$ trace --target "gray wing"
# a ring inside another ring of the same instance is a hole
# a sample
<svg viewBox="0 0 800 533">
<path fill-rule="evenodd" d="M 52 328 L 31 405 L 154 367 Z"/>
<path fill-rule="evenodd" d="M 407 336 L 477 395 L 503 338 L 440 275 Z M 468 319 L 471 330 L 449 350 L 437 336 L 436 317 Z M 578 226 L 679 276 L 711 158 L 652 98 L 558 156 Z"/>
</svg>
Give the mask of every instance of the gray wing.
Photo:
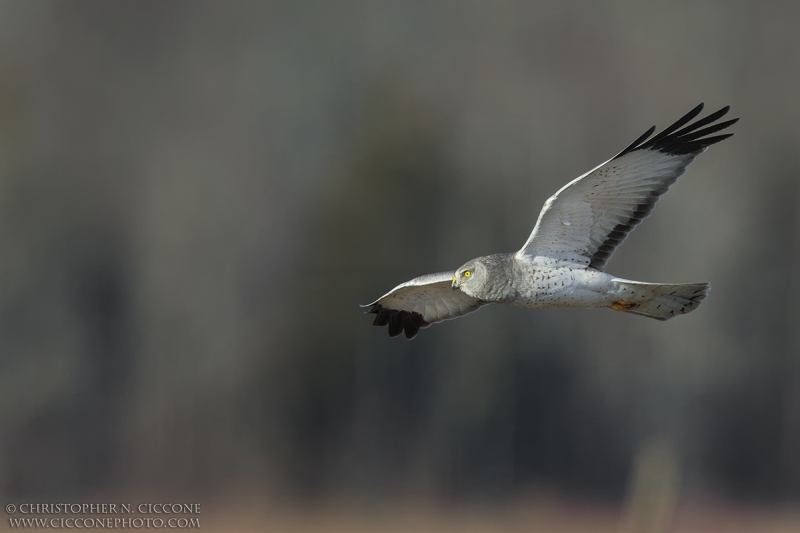
<svg viewBox="0 0 800 533">
<path fill-rule="evenodd" d="M 655 130 L 655 125 L 627 148 L 610 160 L 566 185 L 546 201 L 531 235 L 517 255 L 531 257 L 544 256 L 585 265 L 598 270 L 603 270 L 613 251 L 642 220 L 649 215 L 658 199 L 685 171 L 686 167 L 709 146 L 733 135 L 707 136 L 735 124 L 738 119 L 712 124 L 728 112 L 728 106 L 704 118 L 684 127 L 701 112 L 704 104 L 700 105 L 652 139 L 647 140 Z"/>
<path fill-rule="evenodd" d="M 374 302 L 361 307 L 371 307 L 367 312 L 377 314 L 373 324 L 377 326 L 388 326 L 389 335 L 393 337 L 404 331 L 407 338 L 412 339 L 420 329 L 441 321 L 454 318 L 476 311 L 484 303 L 458 290 L 452 290 L 451 283 L 456 271 L 451 271 L 421 276 L 400 285 Z"/>
</svg>

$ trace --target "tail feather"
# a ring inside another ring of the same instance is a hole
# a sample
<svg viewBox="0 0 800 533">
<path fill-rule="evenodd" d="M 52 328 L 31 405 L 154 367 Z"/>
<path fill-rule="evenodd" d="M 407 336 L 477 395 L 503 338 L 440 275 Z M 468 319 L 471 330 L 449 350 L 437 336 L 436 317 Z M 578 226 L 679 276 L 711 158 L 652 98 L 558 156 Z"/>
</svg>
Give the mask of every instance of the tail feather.
<svg viewBox="0 0 800 533">
<path fill-rule="evenodd" d="M 660 284 L 636 282 L 624 280 L 614 280 L 614 284 L 618 290 L 612 292 L 615 300 L 608 306 L 615 310 L 641 315 L 660 320 L 667 320 L 676 316 L 688 313 L 697 308 L 710 292 L 710 284 L 706 283 L 686 284 Z"/>
</svg>

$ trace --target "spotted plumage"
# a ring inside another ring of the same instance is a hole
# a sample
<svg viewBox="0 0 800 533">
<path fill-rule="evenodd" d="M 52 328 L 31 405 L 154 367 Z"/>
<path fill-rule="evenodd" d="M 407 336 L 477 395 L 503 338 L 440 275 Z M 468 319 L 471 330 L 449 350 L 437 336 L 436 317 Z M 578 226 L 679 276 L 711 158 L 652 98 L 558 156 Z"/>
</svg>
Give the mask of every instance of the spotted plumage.
<svg viewBox="0 0 800 533">
<path fill-rule="evenodd" d="M 457 270 L 422 276 L 402 284 L 366 307 L 376 315 L 374 326 L 387 326 L 391 337 L 404 333 L 409 339 L 431 324 L 470 313 L 489 303 L 499 303 L 532 308 L 563 307 L 606 308 L 664 320 L 695 310 L 708 294 L 710 284 L 653 284 L 620 279 L 604 272 L 605 265 L 615 249 L 640 222 L 649 215 L 658 199 L 684 173 L 687 166 L 709 146 L 728 138 L 733 134 L 711 135 L 733 125 L 738 119 L 716 122 L 730 110 L 728 106 L 692 123 L 703 108 L 701 104 L 653 138 L 654 126 L 616 156 L 564 186 L 546 201 L 530 237 L 517 253 L 497 254 L 472 259 Z"/>
</svg>

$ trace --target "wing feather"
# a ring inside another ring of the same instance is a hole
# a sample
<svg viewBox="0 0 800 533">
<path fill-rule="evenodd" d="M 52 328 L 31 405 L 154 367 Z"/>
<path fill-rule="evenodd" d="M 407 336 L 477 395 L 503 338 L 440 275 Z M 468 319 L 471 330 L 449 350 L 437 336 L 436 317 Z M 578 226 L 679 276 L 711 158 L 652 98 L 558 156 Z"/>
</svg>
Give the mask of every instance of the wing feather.
<svg viewBox="0 0 800 533">
<path fill-rule="evenodd" d="M 658 199 L 685 171 L 686 167 L 709 146 L 733 135 L 708 136 L 734 124 L 738 119 L 712 124 L 730 111 L 728 106 L 688 125 L 703 109 L 702 103 L 653 138 L 653 127 L 615 157 L 566 185 L 545 202 L 533 231 L 518 255 L 533 257 L 542 256 L 577 263 L 599 270 L 603 269 L 614 250 L 641 221 L 649 215 Z"/>
<path fill-rule="evenodd" d="M 452 290 L 451 284 L 455 271 L 448 271 L 419 277 L 402 284 L 372 303 L 362 306 L 371 308 L 366 312 L 377 314 L 373 324 L 377 326 L 388 326 L 390 336 L 397 336 L 404 331 L 407 338 L 413 338 L 420 329 L 441 321 L 456 318 L 475 311 L 484 303 L 458 290 Z"/>
</svg>

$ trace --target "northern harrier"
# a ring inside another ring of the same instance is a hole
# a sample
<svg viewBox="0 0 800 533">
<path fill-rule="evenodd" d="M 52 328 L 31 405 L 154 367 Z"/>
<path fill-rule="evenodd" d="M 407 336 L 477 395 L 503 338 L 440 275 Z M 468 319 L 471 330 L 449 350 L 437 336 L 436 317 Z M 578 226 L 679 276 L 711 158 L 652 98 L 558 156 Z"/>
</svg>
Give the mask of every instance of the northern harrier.
<svg viewBox="0 0 800 533">
<path fill-rule="evenodd" d="M 402 284 L 366 307 L 376 315 L 374 326 L 387 326 L 391 337 L 403 332 L 410 340 L 423 327 L 472 312 L 489 303 L 500 303 L 532 308 L 561 307 L 608 308 L 662 320 L 690 312 L 698 307 L 711 289 L 708 283 L 686 284 L 655 284 L 620 279 L 602 271 L 613 251 L 642 220 L 649 215 L 658 199 L 678 178 L 692 161 L 709 146 L 728 138 L 733 134 L 711 135 L 734 124 L 738 119 L 716 122 L 729 111 L 729 106 L 688 125 L 703 109 L 703 103 L 651 139 L 655 126 L 610 160 L 564 186 L 545 202 L 533 231 L 521 250 L 515 253 L 502 253 L 472 259 L 456 270 L 422 276 Z"/>
</svg>

